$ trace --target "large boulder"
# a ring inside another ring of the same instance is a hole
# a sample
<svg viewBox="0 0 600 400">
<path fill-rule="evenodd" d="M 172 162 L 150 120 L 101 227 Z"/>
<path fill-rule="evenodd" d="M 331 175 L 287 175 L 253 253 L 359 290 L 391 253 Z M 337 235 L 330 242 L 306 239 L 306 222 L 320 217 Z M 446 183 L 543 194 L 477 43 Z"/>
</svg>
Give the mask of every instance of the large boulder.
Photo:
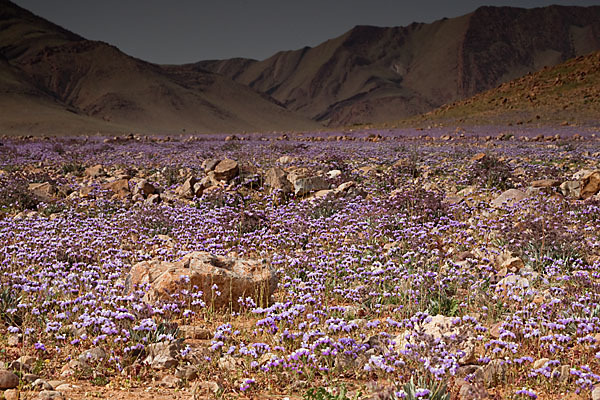
<svg viewBox="0 0 600 400">
<path fill-rule="evenodd" d="M 132 291 L 134 287 L 148 284 L 149 287 L 144 299 L 150 301 L 169 299 L 171 295 L 179 292 L 184 289 L 190 290 L 193 286 L 197 286 L 203 293 L 203 300 L 207 306 L 219 309 L 226 308 L 239 309 L 238 298 L 252 297 L 259 305 L 267 305 L 277 286 L 277 277 L 276 270 L 264 261 L 218 256 L 205 252 L 191 252 L 175 263 L 155 260 L 141 262 L 133 266 L 126 282 L 126 286 Z M 214 285 L 219 288 L 214 290 Z"/>
</svg>

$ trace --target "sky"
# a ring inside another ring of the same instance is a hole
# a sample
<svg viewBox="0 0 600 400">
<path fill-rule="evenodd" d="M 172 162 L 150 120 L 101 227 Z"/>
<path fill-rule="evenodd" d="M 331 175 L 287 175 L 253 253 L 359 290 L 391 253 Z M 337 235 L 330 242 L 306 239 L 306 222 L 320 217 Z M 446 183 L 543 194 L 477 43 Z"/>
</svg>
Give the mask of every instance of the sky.
<svg viewBox="0 0 600 400">
<path fill-rule="evenodd" d="M 223 0 L 12 0 L 17 4 L 88 39 L 105 41 L 118 47 L 127 54 L 152 62 L 164 64 L 183 64 L 202 60 L 240 57 L 264 59 L 281 50 L 292 50 L 308 46 L 314 46 L 326 40 L 340 35 L 357 25 L 404 26 L 414 22 L 431 22 L 446 17 L 454 17 L 468 13 L 483 5 L 510 6 L 531 8 L 555 4 L 588 6 L 600 4 L 600 0 L 546 1 L 542 0 L 500 1 L 451 0 Z"/>
</svg>

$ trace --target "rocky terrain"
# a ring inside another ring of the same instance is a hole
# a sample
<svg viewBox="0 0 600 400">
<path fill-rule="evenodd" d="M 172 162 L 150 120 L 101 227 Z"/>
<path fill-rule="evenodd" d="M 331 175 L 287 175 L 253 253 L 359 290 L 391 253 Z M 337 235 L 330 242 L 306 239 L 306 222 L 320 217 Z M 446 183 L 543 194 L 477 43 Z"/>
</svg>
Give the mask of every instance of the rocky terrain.
<svg viewBox="0 0 600 400">
<path fill-rule="evenodd" d="M 70 138 L 3 137 L 0 141 L 0 394 L 6 399 L 168 398 L 323 399 L 597 399 L 600 395 L 600 155 L 600 132 L 569 127 L 537 131 L 514 128 L 484 131 L 406 130 L 332 132 L 328 134 L 74 137 Z"/>
<path fill-rule="evenodd" d="M 197 70 L 209 70 L 220 73 L 270 96 L 291 110 L 331 126 L 390 122 L 423 113 L 448 103 L 463 99 L 527 74 L 600 49 L 600 7 L 573 7 L 551 6 L 542 8 L 528 9 L 505 7 L 482 7 L 471 13 L 457 18 L 446 18 L 429 24 L 415 23 L 405 27 L 388 27 L 358 26 L 338 37 L 324 42 L 316 47 L 280 52 L 265 60 L 260 61 L 239 59 L 207 61 L 196 63 Z"/>
<path fill-rule="evenodd" d="M 525 124 L 560 125 L 578 124 L 583 125 L 597 125 L 600 112 L 600 52 L 593 53 L 575 58 L 563 63 L 503 84 L 498 87 L 462 101 L 452 103 L 408 121 L 403 121 L 422 125 L 434 122 L 450 124 L 491 125 L 521 125 Z"/>
</svg>

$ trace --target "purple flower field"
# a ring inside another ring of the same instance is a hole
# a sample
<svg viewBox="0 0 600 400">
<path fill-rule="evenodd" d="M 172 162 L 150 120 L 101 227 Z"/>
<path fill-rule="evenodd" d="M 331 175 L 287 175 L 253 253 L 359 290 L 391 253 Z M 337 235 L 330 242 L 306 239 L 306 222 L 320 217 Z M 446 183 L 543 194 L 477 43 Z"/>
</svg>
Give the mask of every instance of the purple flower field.
<svg viewBox="0 0 600 400">
<path fill-rule="evenodd" d="M 478 136 L 466 131 L 386 131 L 272 136 L 254 135 L 159 138 L 134 137 L 107 139 L 100 137 L 1 139 L 0 157 L 0 361 L 18 377 L 22 393 L 39 390 L 28 375 L 70 386 L 68 397 L 79 398 L 96 389 L 162 387 L 177 398 L 418 399 L 588 399 L 600 377 L 600 141 L 593 130 L 578 131 L 571 127 L 547 132 L 486 130 Z M 207 252 L 222 259 L 255 260 L 271 269 L 278 284 L 270 299 L 266 293 L 235 298 L 234 289 L 215 283 L 202 287 L 187 275 L 176 276 L 162 287 L 152 275 L 140 285 L 131 267 L 144 261 L 174 263 L 193 252 Z M 235 172 L 219 180 L 219 160 L 235 160 Z M 268 179 L 279 170 L 283 177 L 279 188 Z"/>
</svg>

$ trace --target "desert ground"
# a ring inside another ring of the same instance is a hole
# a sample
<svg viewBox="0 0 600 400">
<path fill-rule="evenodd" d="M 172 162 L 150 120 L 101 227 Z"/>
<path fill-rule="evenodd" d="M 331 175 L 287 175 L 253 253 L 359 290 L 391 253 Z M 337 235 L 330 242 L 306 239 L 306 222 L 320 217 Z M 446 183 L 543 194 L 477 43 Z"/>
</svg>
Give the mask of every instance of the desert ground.
<svg viewBox="0 0 600 400">
<path fill-rule="evenodd" d="M 7 399 L 293 399 L 316 400 L 377 399 L 596 399 L 600 368 L 600 129 L 591 127 L 526 128 L 509 127 L 355 130 L 321 133 L 149 136 L 2 137 L 0 144 L 0 395 Z"/>
</svg>

